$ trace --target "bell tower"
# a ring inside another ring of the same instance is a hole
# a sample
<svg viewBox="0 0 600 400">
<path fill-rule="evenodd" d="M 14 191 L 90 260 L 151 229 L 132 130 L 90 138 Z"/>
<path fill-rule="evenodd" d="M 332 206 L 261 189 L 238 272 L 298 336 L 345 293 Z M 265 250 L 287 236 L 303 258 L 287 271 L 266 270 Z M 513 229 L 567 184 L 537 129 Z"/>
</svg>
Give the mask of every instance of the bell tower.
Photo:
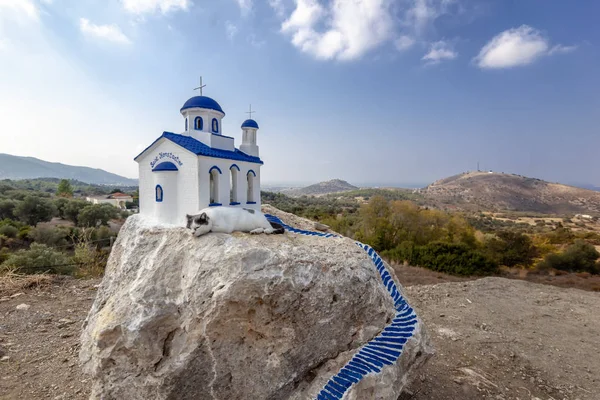
<svg viewBox="0 0 600 400">
<path fill-rule="evenodd" d="M 250 104 L 250 109 L 248 113 L 251 117 L 242 123 L 241 128 L 243 132 L 242 143 L 240 146 L 240 151 L 252 156 L 259 157 L 259 148 L 256 143 L 257 143 L 257 131 L 259 127 L 256 121 L 252 119 L 252 114 L 256 111 L 252 111 Z"/>
</svg>

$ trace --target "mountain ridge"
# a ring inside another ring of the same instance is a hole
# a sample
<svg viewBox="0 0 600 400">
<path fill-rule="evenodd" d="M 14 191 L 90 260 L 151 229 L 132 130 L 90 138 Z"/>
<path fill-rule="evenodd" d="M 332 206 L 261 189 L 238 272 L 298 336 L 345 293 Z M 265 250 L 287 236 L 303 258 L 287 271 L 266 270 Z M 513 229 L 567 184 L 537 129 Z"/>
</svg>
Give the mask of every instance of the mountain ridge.
<svg viewBox="0 0 600 400">
<path fill-rule="evenodd" d="M 0 179 L 10 179 L 14 180 L 42 178 L 74 179 L 83 182 L 100 185 L 113 185 L 138 186 L 138 180 L 124 177 L 101 169 L 82 166 L 76 166 L 55 162 L 49 162 L 33 157 L 10 155 L 11 154 L 0 153 Z"/>
<path fill-rule="evenodd" d="M 304 195 L 311 196 L 318 196 L 333 193 L 337 193 L 359 189 L 359 188 L 341 179 L 332 179 L 332 180 L 321 182 L 301 188 L 284 189 L 279 192 L 292 197 L 299 197 Z"/>
<path fill-rule="evenodd" d="M 600 192 L 564 184 L 548 182 L 537 178 L 531 178 L 514 174 L 483 172 L 474 171 L 460 174 L 441 179 L 418 191 L 426 200 L 441 208 L 453 208 L 469 210 L 484 210 L 525 211 L 562 214 L 571 213 L 600 213 Z"/>
</svg>

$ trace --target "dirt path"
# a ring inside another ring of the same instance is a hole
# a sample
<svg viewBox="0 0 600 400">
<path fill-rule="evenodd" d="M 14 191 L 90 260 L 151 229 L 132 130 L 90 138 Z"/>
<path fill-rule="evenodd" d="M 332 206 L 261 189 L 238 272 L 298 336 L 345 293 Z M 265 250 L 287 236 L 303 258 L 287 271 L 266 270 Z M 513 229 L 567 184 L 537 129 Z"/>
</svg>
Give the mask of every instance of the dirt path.
<svg viewBox="0 0 600 400">
<path fill-rule="evenodd" d="M 19 288 L 5 289 L 0 292 L 0 361 L 0 399 L 52 399 L 56 400 L 79 399 L 86 399 L 89 394 L 87 378 L 81 373 L 78 365 L 79 337 L 81 325 L 87 314 L 96 293 L 96 286 L 101 280 L 78 280 L 70 279 L 51 282 L 34 289 Z"/>
<path fill-rule="evenodd" d="M 600 319 L 597 315 L 600 308 L 600 294 L 499 278 L 487 278 L 475 281 L 465 281 L 407 287 L 407 297 L 423 319 L 433 340 L 437 353 L 417 377 L 401 400 L 473 400 L 477 399 L 514 400 L 600 400 Z M 87 399 L 89 382 L 79 369 L 77 356 L 80 327 L 93 300 L 99 280 L 62 280 L 34 289 L 0 289 L 0 399 L 57 399 Z M 426 278 L 442 280 L 442 275 Z"/>
<path fill-rule="evenodd" d="M 600 319 L 597 314 L 600 307 L 600 294 L 501 278 L 484 278 L 477 281 L 406 287 L 409 301 L 423 319 L 436 348 L 437 353 L 421 372 L 403 399 L 422 400 L 528 399 L 535 400 L 596 400 L 600 399 Z"/>
</svg>

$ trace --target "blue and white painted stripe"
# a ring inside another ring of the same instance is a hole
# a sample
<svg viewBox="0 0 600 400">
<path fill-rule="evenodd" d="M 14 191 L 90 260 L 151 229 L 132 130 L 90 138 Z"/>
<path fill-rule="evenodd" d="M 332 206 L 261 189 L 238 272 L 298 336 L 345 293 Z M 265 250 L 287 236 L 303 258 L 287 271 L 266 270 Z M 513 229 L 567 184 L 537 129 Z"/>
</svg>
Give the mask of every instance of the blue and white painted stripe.
<svg viewBox="0 0 600 400">
<path fill-rule="evenodd" d="M 339 372 L 331 378 L 317 395 L 316 400 L 341 400 L 345 394 L 353 385 L 358 383 L 367 375 L 380 373 L 385 366 L 394 364 L 399 358 L 407 341 L 413 336 L 418 321 L 416 315 L 400 292 L 381 258 L 370 246 L 357 242 L 355 243 L 366 252 L 375 266 L 386 289 L 393 300 L 396 313 L 395 317 L 388 326 L 384 328 L 382 332 L 361 348 Z M 283 223 L 279 218 L 266 214 L 267 220 L 281 224 L 288 231 L 302 235 L 326 237 L 340 237 L 336 235 L 297 229 Z"/>
<path fill-rule="evenodd" d="M 320 232 L 316 232 L 305 230 L 298 229 L 290 226 L 284 223 L 278 217 L 268 214 L 264 214 L 268 221 L 277 223 L 283 226 L 287 230 L 293 233 L 309 236 L 317 236 L 329 238 L 332 237 L 339 237 L 341 236 L 329 233 Z"/>
</svg>

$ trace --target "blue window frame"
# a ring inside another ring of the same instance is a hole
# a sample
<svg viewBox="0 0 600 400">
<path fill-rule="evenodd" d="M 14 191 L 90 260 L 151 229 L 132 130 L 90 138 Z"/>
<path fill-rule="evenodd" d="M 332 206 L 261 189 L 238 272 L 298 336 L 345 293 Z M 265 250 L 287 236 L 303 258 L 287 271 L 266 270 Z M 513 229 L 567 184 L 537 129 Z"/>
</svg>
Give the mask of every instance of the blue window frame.
<svg viewBox="0 0 600 400">
<path fill-rule="evenodd" d="M 160 186 L 162 185 L 156 185 L 155 191 L 156 201 L 157 202 L 163 202 L 163 197 L 164 193 L 163 192 L 163 188 Z"/>
<path fill-rule="evenodd" d="M 219 132 L 219 128 L 217 119 L 215 118 L 213 118 L 212 123 L 212 130 L 213 132 L 217 133 Z"/>
<path fill-rule="evenodd" d="M 186 117 L 185 122 L 185 131 L 189 130 L 188 129 L 188 120 Z"/>
<path fill-rule="evenodd" d="M 202 130 L 203 128 L 203 121 L 202 117 L 196 117 L 195 120 L 195 130 Z"/>
</svg>

